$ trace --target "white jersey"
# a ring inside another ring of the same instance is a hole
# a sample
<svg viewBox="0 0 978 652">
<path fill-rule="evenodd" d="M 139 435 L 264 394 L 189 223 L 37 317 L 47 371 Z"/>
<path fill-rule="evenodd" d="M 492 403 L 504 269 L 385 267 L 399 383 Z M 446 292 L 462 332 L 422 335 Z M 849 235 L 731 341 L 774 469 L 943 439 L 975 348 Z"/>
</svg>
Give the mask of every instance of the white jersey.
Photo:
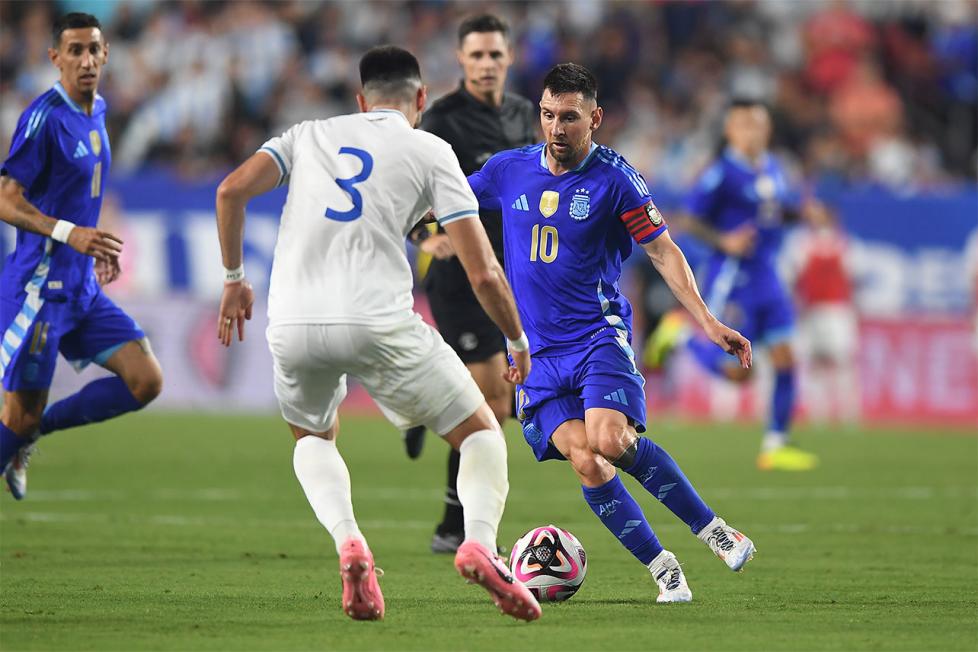
<svg viewBox="0 0 978 652">
<path fill-rule="evenodd" d="M 410 317 L 413 310 L 413 277 L 405 252 L 405 235 L 431 209 L 442 225 L 460 219 L 478 217 L 478 205 L 450 145 L 434 135 L 412 128 L 402 113 L 392 110 L 378 110 L 301 123 L 260 147 L 279 165 L 282 183 L 288 182 L 289 190 L 280 225 L 270 283 L 268 314 L 270 324 L 392 324 Z"/>
</svg>

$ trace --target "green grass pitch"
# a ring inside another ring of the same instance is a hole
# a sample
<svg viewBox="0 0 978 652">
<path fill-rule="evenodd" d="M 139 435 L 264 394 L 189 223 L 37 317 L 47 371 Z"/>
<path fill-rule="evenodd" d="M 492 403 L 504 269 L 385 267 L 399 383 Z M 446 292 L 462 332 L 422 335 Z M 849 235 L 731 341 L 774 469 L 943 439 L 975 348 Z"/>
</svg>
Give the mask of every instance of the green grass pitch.
<svg viewBox="0 0 978 652">
<path fill-rule="evenodd" d="M 0 642 L 2 650 L 280 650 L 284 649 L 357 650 L 644 650 L 763 649 L 976 650 L 978 641 L 978 437 L 960 433 L 800 430 L 799 442 L 822 455 L 822 467 L 808 474 L 765 474 L 755 470 L 756 428 L 665 423 L 655 428 L 655 439 L 668 448 L 716 511 L 753 538 L 760 551 L 743 574 L 733 574 L 660 505 L 626 478 L 663 542 L 682 561 L 695 598 L 690 605 L 655 605 L 656 590 L 645 569 L 627 554 L 589 511 L 567 464 L 535 462 L 511 423 L 509 427 L 511 492 L 499 539 L 508 546 L 530 526 L 552 522 L 574 531 L 589 552 L 589 572 L 581 591 L 566 604 L 544 605 L 543 619 L 528 625 L 499 615 L 481 590 L 456 577 L 450 556 L 433 556 L 427 548 L 440 505 L 446 446 L 430 436 L 421 461 L 406 460 L 398 434 L 380 419 L 346 418 L 339 442 L 353 476 L 355 509 L 385 576 L 381 581 L 388 606 L 384 622 L 353 622 L 340 613 L 340 581 L 331 541 L 315 520 L 291 471 L 291 438 L 276 417 L 178 415 L 150 412 L 50 437 L 32 463 L 28 500 L 0 499 Z"/>
</svg>

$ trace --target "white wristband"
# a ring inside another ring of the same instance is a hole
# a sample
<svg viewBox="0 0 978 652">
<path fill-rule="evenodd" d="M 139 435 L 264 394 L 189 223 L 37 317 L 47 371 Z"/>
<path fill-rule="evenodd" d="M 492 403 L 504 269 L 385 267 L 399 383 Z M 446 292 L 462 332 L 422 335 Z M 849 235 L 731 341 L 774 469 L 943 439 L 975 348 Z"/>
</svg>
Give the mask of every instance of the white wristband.
<svg viewBox="0 0 978 652">
<path fill-rule="evenodd" d="M 234 269 L 224 269 L 225 276 L 224 279 L 225 283 L 232 283 L 242 281 L 245 277 L 244 267 L 243 264 Z"/>
<path fill-rule="evenodd" d="M 51 234 L 51 238 L 56 241 L 63 243 L 67 243 L 68 238 L 71 232 L 76 226 L 74 223 L 64 220 L 57 220 Z"/>
<path fill-rule="evenodd" d="M 522 332 L 519 338 L 515 340 L 507 340 L 509 349 L 516 352 L 526 352 L 529 348 L 529 342 L 525 332 Z"/>
</svg>

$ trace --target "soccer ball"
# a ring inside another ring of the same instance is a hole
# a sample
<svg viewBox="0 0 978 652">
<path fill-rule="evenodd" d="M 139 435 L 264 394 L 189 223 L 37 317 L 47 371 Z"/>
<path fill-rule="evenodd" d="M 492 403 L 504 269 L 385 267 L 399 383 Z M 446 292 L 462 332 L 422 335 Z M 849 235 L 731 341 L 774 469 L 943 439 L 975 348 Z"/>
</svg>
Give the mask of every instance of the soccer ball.
<svg viewBox="0 0 978 652">
<path fill-rule="evenodd" d="M 574 534 L 551 524 L 534 528 L 519 538 L 513 546 L 510 558 L 510 568 L 515 577 L 526 585 L 539 601 L 556 602 L 567 600 L 577 592 L 584 580 L 587 568 L 586 552 Z"/>
</svg>

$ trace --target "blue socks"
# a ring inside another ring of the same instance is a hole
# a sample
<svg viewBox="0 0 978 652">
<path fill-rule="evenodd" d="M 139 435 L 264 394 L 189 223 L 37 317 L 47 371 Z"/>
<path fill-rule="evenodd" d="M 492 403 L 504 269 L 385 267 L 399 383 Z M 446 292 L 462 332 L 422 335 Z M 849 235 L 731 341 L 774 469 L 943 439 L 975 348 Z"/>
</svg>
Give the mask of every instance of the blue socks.
<svg viewBox="0 0 978 652">
<path fill-rule="evenodd" d="M 638 480 L 643 487 L 690 527 L 691 531 L 696 534 L 712 521 L 715 515 L 700 497 L 689 481 L 669 454 L 650 440 L 640 436 L 636 441 L 637 447 L 634 463 L 628 468 L 623 470 Z"/>
<path fill-rule="evenodd" d="M 47 434 L 53 431 L 99 422 L 142 408 L 143 404 L 134 397 L 123 380 L 116 375 L 91 382 L 76 393 L 49 406 L 45 411 L 41 420 L 40 430 L 41 434 Z"/>
<path fill-rule="evenodd" d="M 771 406 L 771 411 L 769 431 L 783 434 L 786 440 L 795 402 L 795 396 L 796 388 L 794 370 L 785 371 L 777 371 L 775 376 Z"/>
<path fill-rule="evenodd" d="M 21 437 L 1 422 L 0 423 L 0 470 L 5 469 L 7 465 L 21 447 L 29 441 L 27 438 Z"/>
<path fill-rule="evenodd" d="M 663 549 L 636 501 L 628 492 L 617 473 L 614 478 L 602 486 L 591 488 L 582 485 L 584 498 L 592 510 L 615 537 L 640 561 L 647 566 Z"/>
</svg>

